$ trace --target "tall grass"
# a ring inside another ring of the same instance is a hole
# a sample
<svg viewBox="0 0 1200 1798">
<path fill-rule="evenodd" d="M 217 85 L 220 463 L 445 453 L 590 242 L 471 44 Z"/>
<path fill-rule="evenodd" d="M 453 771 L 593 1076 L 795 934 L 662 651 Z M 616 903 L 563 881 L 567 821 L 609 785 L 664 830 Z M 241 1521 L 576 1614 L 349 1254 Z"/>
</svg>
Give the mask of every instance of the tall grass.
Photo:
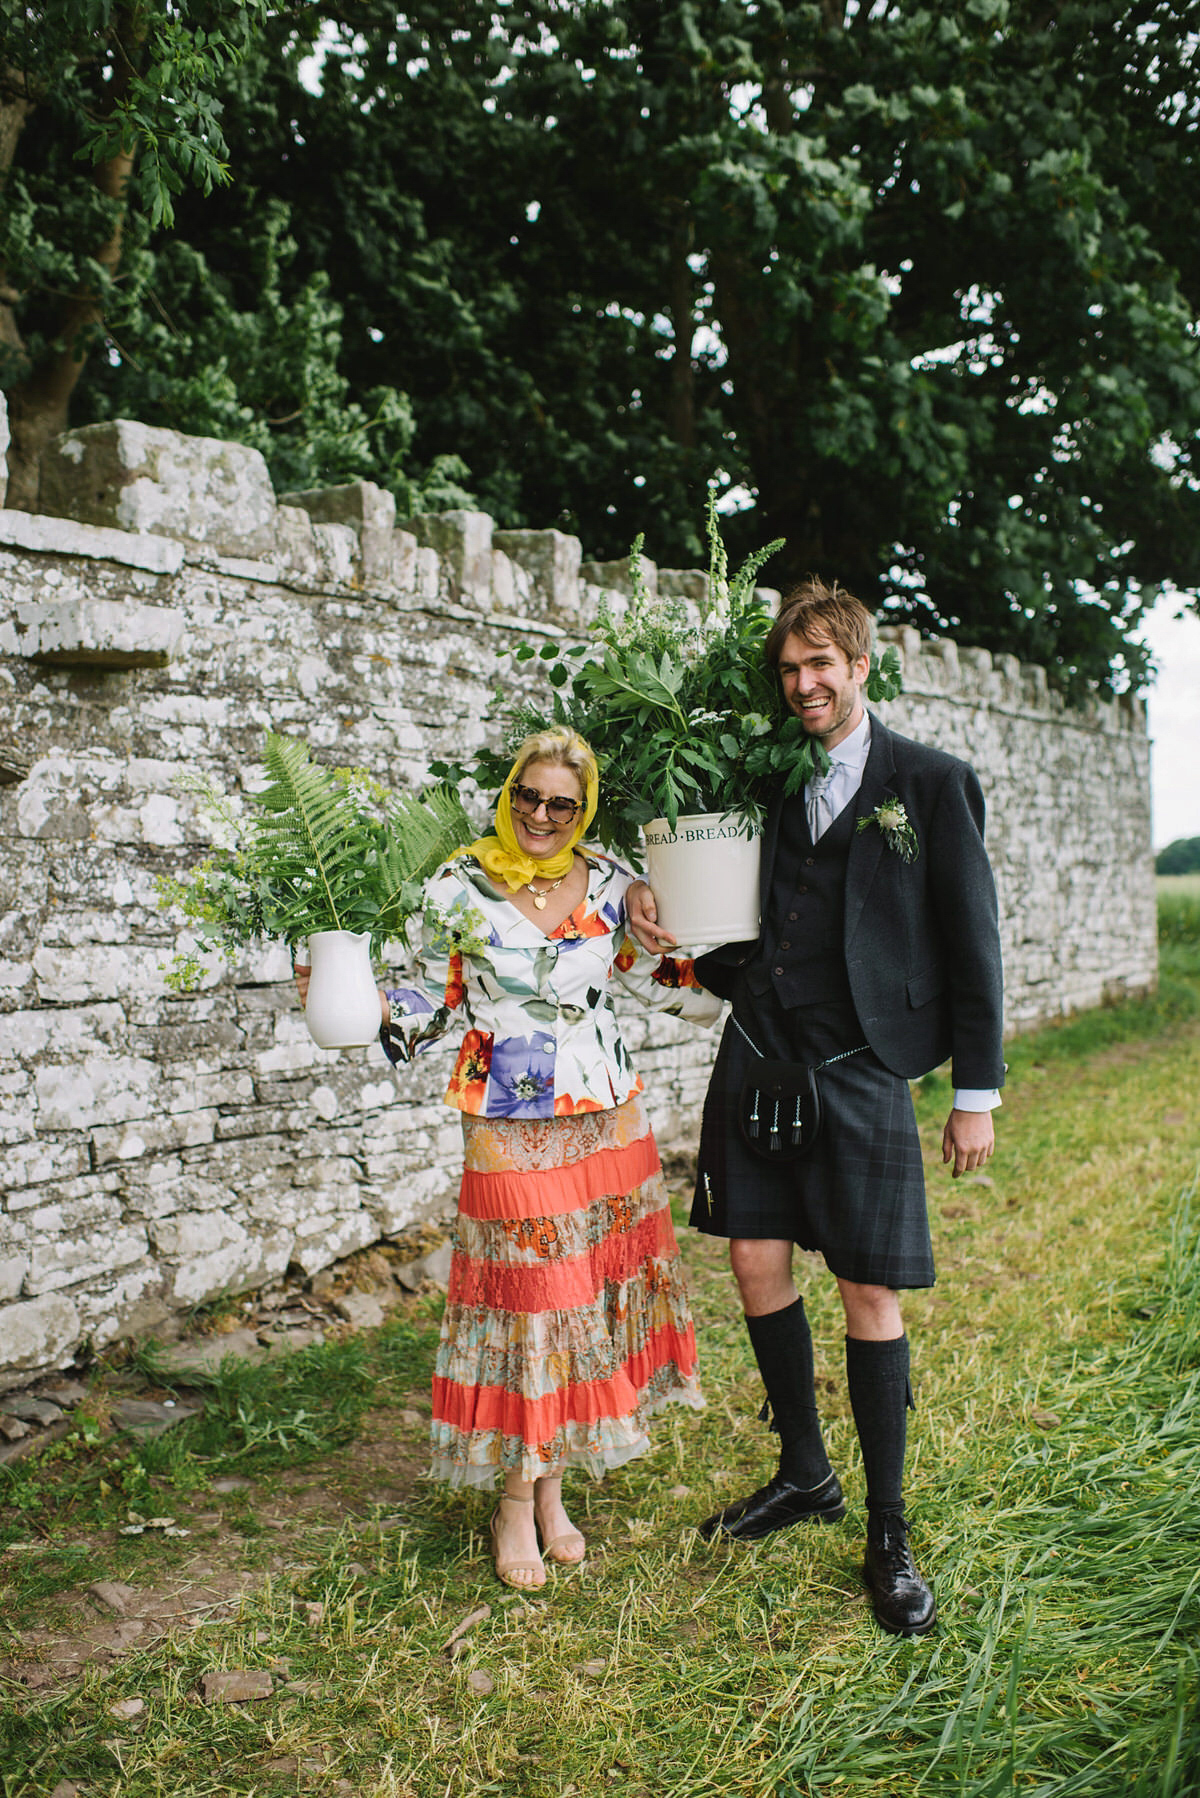
<svg viewBox="0 0 1200 1798">
<path fill-rule="evenodd" d="M 1158 882 L 1158 943 L 1200 948 L 1200 875 L 1161 877 Z"/>
</svg>

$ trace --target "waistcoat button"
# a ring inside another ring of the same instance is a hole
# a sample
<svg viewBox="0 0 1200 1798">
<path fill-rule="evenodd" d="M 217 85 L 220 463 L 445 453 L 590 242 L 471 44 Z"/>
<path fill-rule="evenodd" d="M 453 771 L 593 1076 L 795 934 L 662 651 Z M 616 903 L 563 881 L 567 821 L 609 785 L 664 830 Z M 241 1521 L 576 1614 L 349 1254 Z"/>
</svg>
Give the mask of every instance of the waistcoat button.
<svg viewBox="0 0 1200 1798">
<path fill-rule="evenodd" d="M 773 971 L 776 976 L 782 976 L 786 970 L 781 966 L 776 966 Z"/>
<path fill-rule="evenodd" d="M 786 951 L 790 949 L 791 945 L 790 940 L 783 940 L 780 944 L 781 950 Z"/>
</svg>

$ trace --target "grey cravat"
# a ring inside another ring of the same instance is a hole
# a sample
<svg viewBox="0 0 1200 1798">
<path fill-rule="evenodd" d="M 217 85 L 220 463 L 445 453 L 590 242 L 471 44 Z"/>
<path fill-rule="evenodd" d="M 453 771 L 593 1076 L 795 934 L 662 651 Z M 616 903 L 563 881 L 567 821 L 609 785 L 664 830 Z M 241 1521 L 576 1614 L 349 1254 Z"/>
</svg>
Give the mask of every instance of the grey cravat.
<svg viewBox="0 0 1200 1798">
<path fill-rule="evenodd" d="M 835 776 L 837 764 L 833 764 L 825 774 L 817 774 L 808 782 L 806 790 L 806 813 L 811 839 L 815 843 L 834 820 L 830 792 Z"/>
</svg>

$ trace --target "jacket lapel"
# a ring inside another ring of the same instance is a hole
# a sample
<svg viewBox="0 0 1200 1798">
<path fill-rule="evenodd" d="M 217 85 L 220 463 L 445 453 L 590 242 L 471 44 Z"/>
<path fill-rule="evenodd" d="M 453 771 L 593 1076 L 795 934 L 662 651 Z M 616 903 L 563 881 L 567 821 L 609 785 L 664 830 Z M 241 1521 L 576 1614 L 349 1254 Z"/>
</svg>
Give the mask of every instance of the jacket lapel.
<svg viewBox="0 0 1200 1798">
<path fill-rule="evenodd" d="M 883 833 L 877 828 L 858 829 L 858 820 L 869 817 L 887 797 L 896 797 L 889 784 L 895 770 L 890 731 L 873 713 L 871 719 L 871 742 L 862 782 L 855 803 L 855 827 L 848 855 L 845 898 L 844 944 L 848 947 L 853 940 L 866 899 L 884 848 Z"/>
</svg>

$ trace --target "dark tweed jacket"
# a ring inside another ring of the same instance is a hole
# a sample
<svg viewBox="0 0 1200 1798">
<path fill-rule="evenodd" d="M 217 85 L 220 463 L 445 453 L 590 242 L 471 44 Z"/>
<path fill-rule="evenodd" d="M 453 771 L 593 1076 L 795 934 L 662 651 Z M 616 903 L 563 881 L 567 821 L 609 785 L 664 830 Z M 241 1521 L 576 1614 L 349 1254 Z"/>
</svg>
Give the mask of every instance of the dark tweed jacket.
<svg viewBox="0 0 1200 1798">
<path fill-rule="evenodd" d="M 887 799 L 900 799 L 919 840 L 917 858 L 909 864 L 889 848 L 877 824 L 855 832 L 848 858 L 843 942 L 847 973 L 859 1020 L 872 1050 L 893 1073 L 912 1080 L 950 1058 L 955 1087 L 987 1089 L 1003 1085 L 1002 1026 L 1002 973 L 995 888 L 983 841 L 984 799 L 976 774 L 966 762 L 896 734 L 872 714 L 870 751 L 855 806 L 857 818 L 867 818 Z M 739 970 L 766 952 L 761 941 L 728 945 L 698 959 L 696 976 L 721 997 L 732 997 Z M 781 806 L 777 801 L 769 811 L 763 840 L 762 883 L 765 915 L 779 837 Z"/>
</svg>

